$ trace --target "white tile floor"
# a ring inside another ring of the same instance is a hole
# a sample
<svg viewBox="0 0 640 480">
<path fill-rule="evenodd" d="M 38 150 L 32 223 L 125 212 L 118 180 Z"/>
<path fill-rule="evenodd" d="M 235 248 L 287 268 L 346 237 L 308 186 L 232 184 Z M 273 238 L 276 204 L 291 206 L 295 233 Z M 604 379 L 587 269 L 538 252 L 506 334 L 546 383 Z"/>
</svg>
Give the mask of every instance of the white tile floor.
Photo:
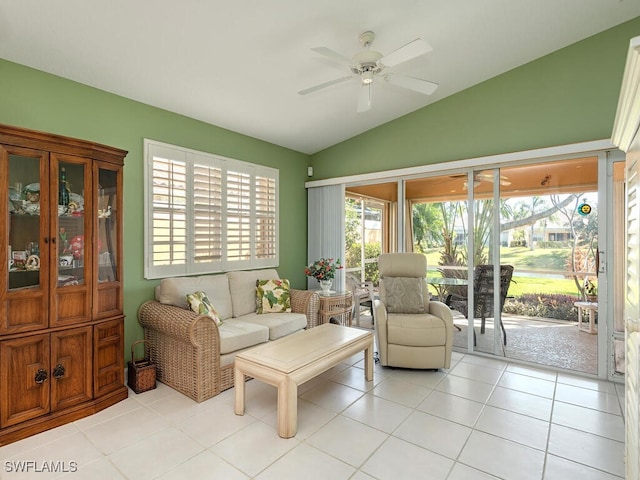
<svg viewBox="0 0 640 480">
<path fill-rule="evenodd" d="M 276 434 L 276 389 L 253 379 L 247 384 L 245 416 L 236 416 L 233 411 L 233 388 L 200 405 L 160 383 L 157 389 L 138 395 L 131 392 L 128 399 L 95 415 L 1 448 L 0 479 L 38 478 L 101 479 L 226 479 L 382 480 L 427 479 L 469 480 L 482 479 L 616 479 L 624 477 L 623 386 L 509 363 L 488 358 L 454 353 L 450 371 L 410 371 L 376 366 L 374 382 L 364 381 L 362 356 L 357 356 L 299 387 L 299 425 L 297 437 L 285 440 Z M 56 473 L 40 473 L 48 468 L 60 470 Z"/>
</svg>

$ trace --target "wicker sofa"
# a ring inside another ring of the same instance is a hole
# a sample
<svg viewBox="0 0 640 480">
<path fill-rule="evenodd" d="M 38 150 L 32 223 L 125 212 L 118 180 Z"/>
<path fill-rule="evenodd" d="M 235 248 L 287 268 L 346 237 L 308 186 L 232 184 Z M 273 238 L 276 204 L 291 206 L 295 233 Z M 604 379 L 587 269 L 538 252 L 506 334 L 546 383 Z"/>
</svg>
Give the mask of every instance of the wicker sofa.
<svg viewBox="0 0 640 480">
<path fill-rule="evenodd" d="M 229 272 L 225 274 L 194 277 L 178 277 L 162 279 L 155 291 L 155 299 L 142 304 L 138 311 L 138 320 L 144 329 L 145 338 L 150 342 L 151 361 L 157 365 L 157 379 L 199 402 L 206 400 L 233 386 L 234 380 L 233 365 L 237 353 L 256 345 L 317 325 L 318 319 L 319 298 L 317 293 L 311 291 L 290 289 L 292 313 L 256 314 L 256 280 L 279 279 L 275 269 L 260 270 Z M 204 290 L 223 322 L 219 327 L 210 316 L 196 314 L 190 310 L 186 301 L 186 294 Z"/>
</svg>

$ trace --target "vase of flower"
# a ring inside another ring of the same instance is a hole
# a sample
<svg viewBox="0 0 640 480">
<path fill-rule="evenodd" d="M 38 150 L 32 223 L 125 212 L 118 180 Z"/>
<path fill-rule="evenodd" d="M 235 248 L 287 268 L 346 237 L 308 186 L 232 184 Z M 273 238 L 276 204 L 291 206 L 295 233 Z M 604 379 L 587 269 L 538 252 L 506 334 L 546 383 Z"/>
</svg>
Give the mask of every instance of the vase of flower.
<svg viewBox="0 0 640 480">
<path fill-rule="evenodd" d="M 340 263 L 339 259 L 335 260 L 332 258 L 322 258 L 305 267 L 305 274 L 310 277 L 312 277 L 318 281 L 320 285 L 323 294 L 327 294 L 330 291 L 336 271 L 343 268 Z"/>
<path fill-rule="evenodd" d="M 324 280 L 319 280 L 319 284 L 324 295 L 330 292 L 332 281 L 331 279 L 322 279 Z"/>
</svg>

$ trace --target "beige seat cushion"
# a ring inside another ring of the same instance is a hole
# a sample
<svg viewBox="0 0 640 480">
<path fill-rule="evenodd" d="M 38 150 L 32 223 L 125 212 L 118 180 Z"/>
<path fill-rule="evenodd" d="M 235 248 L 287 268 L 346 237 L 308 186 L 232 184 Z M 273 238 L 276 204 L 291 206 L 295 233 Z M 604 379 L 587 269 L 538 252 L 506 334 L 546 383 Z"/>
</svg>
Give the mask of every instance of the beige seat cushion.
<svg viewBox="0 0 640 480">
<path fill-rule="evenodd" d="M 262 343 L 269 341 L 269 329 L 265 326 L 249 322 L 240 321 L 236 319 L 230 318 L 223 323 L 219 328 L 220 336 L 220 354 L 226 354 Z"/>
<path fill-rule="evenodd" d="M 247 314 L 256 312 L 256 280 L 268 280 L 279 279 L 276 269 L 267 269 L 265 270 L 233 271 L 226 274 L 229 280 L 229 287 L 233 309 L 233 316 L 237 318 Z"/>
<path fill-rule="evenodd" d="M 224 320 L 232 316 L 232 307 L 231 296 L 229 292 L 229 282 L 227 276 L 223 274 L 221 275 L 210 275 L 191 277 L 172 277 L 162 279 L 156 291 L 156 300 L 161 303 L 173 305 L 186 309 L 190 309 L 186 299 L 186 295 L 199 291 L 204 291 L 211 303 L 216 310 L 220 319 Z"/>
<path fill-rule="evenodd" d="M 447 332 L 445 324 L 443 320 L 431 314 L 389 314 L 388 317 L 387 327 L 388 343 L 392 344 L 410 346 L 436 346 L 445 345 Z"/>
<path fill-rule="evenodd" d="M 280 313 L 259 314 L 255 313 L 245 315 L 238 320 L 262 326 L 268 328 L 269 332 L 269 340 L 274 340 L 283 337 L 307 327 L 307 319 L 305 314 L 299 313 L 286 313 L 282 312 Z"/>
</svg>

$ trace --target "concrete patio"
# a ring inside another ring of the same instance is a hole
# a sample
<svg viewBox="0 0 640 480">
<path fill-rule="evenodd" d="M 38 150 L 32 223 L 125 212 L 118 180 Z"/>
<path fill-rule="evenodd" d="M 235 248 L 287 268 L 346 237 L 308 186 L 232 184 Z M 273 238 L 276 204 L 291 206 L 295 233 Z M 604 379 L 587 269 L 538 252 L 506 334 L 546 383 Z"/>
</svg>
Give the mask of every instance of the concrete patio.
<svg viewBox="0 0 640 480">
<path fill-rule="evenodd" d="M 597 335 L 592 335 L 579 330 L 576 322 L 572 322 L 546 318 L 510 315 L 503 315 L 503 322 L 507 335 L 507 345 L 497 350 L 506 358 L 531 362 L 545 366 L 562 368 L 584 373 L 597 374 Z M 493 343 L 494 343 L 493 319 L 487 319 L 485 334 L 480 334 L 480 319 L 475 320 L 477 344 L 476 350 L 487 353 L 494 353 Z M 467 319 L 454 310 L 454 322 L 462 331 L 455 331 L 454 340 L 454 347 L 467 348 Z"/>
<path fill-rule="evenodd" d="M 507 345 L 498 349 L 499 354 L 505 358 L 531 362 L 539 365 L 567 369 L 582 373 L 597 374 L 597 336 L 579 330 L 576 322 L 572 322 L 546 318 L 510 315 L 504 315 L 503 321 L 507 334 Z M 485 334 L 480 334 L 480 319 L 475 320 L 477 344 L 476 351 L 493 354 L 493 319 L 487 319 Z M 461 351 L 467 349 L 467 319 L 454 310 L 454 323 L 461 328 L 461 331 L 456 330 L 454 336 L 454 349 Z M 372 321 L 368 311 L 363 311 L 360 316 L 360 326 L 364 328 L 372 328 Z"/>
</svg>

